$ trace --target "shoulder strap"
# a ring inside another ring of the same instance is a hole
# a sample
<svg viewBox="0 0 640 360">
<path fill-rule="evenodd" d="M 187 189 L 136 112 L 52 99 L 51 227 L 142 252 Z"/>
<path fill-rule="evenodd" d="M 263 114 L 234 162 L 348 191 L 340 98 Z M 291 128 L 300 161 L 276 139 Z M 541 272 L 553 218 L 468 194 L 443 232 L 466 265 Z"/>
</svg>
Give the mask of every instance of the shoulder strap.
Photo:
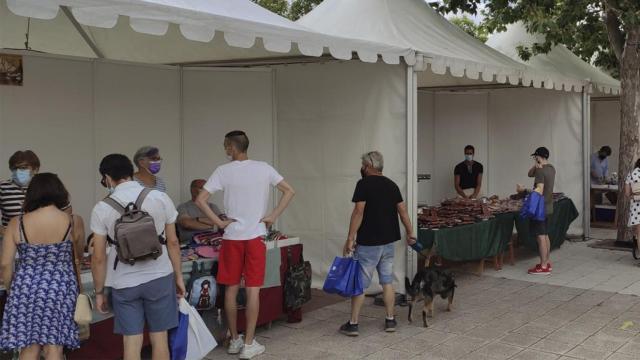
<svg viewBox="0 0 640 360">
<path fill-rule="evenodd" d="M 124 214 L 126 210 L 124 206 L 123 206 L 117 201 L 109 196 L 109 197 L 104 198 L 102 201 L 113 208 L 115 210 L 121 215 L 125 215 Z"/>
<path fill-rule="evenodd" d="M 19 228 L 20 242 L 28 243 L 28 240 L 25 232 L 23 220 L 23 215 L 20 215 L 19 222 Z"/>
<path fill-rule="evenodd" d="M 138 197 L 135 202 L 135 207 L 139 210 L 141 210 L 141 207 L 148 194 L 149 194 L 152 189 L 146 188 L 144 188 L 140 193 Z"/>
</svg>

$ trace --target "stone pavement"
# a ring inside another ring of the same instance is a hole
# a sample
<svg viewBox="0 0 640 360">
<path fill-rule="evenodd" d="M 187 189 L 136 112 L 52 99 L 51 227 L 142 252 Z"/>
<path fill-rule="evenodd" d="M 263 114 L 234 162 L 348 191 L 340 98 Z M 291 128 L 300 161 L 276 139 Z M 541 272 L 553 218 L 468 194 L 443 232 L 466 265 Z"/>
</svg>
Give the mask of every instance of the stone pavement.
<svg viewBox="0 0 640 360">
<path fill-rule="evenodd" d="M 349 318 L 349 303 L 345 301 L 304 314 L 304 322 L 297 324 L 275 323 L 271 329 L 260 329 L 258 341 L 267 346 L 266 354 L 256 359 L 504 359 L 595 359 L 628 360 L 640 358 L 640 297 L 610 292 L 573 288 L 486 276 L 480 277 L 468 274 L 458 274 L 458 288 L 455 295 L 454 310 L 449 313 L 445 311 L 446 301 L 438 299 L 434 318 L 429 320 L 429 328 L 421 328 L 420 313 L 412 325 L 407 322 L 408 307 L 397 307 L 399 325 L 396 333 L 384 333 L 383 328 L 383 308 L 372 304 L 372 299 L 368 297 L 360 323 L 360 337 L 351 338 L 341 335 L 336 329 Z M 209 355 L 207 359 L 235 359 L 219 347 Z"/>
<path fill-rule="evenodd" d="M 601 239 L 615 238 L 615 230 L 592 229 L 592 239 L 588 242 L 572 242 L 566 241 L 561 248 L 552 252 L 551 259 L 553 266 L 553 274 L 549 276 L 531 276 L 527 274 L 527 269 L 534 265 L 538 259 L 534 253 L 527 253 L 526 257 L 517 257 L 515 266 L 505 265 L 501 271 L 497 272 L 487 265 L 484 275 L 515 280 L 522 280 L 552 285 L 560 285 L 575 288 L 614 292 L 624 294 L 640 295 L 640 267 L 635 265 L 639 263 L 632 258 L 631 252 L 627 251 L 596 249 L 588 247 L 591 242 Z"/>
<path fill-rule="evenodd" d="M 414 324 L 407 323 L 407 307 L 396 307 L 399 325 L 396 333 L 384 333 L 383 328 L 384 310 L 367 297 L 360 321 L 360 337 L 351 338 L 340 334 L 337 328 L 349 319 L 349 301 L 344 301 L 305 313 L 303 322 L 298 324 L 275 322 L 271 329 L 259 329 L 257 340 L 267 347 L 266 354 L 255 359 L 471 359 L 475 360 L 492 359 L 536 360 L 559 359 L 594 359 L 623 360 L 640 359 L 640 296 L 640 269 L 629 252 L 588 248 L 588 243 L 565 242 L 562 248 L 551 253 L 555 273 L 550 276 L 531 276 L 525 272 L 537 259 L 531 254 L 518 258 L 515 266 L 506 265 L 498 273 L 489 266 L 481 277 L 463 272 L 457 272 L 457 287 L 453 312 L 445 312 L 446 300 L 436 300 L 435 318 L 429 320 L 429 328 L 422 328 L 420 308 L 414 317 Z M 218 348 L 209 355 L 207 359 L 233 359 L 238 358 L 226 354 L 224 349 Z M 613 236 L 610 232 L 596 230 L 593 235 L 598 239 Z"/>
</svg>

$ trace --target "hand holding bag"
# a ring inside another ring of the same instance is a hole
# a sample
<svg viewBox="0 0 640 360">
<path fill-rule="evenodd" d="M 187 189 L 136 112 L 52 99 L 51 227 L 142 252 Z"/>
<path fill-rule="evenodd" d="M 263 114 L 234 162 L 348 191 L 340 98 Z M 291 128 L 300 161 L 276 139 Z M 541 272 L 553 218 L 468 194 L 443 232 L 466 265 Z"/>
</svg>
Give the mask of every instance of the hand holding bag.
<svg viewBox="0 0 640 360">
<path fill-rule="evenodd" d="M 520 214 L 521 218 L 526 219 L 531 219 L 539 221 L 544 221 L 546 215 L 544 197 L 536 191 L 533 191 L 526 196 L 521 209 Z"/>
<path fill-rule="evenodd" d="M 182 297 L 180 300 L 180 312 L 188 313 L 188 329 L 187 350 L 185 360 L 201 360 L 211 352 L 217 346 L 217 342 L 197 311 Z"/>
<path fill-rule="evenodd" d="M 351 257 L 336 257 L 333 262 L 330 268 L 323 287 L 324 292 L 338 294 L 345 297 L 351 297 L 361 295 L 363 291 L 362 281 L 360 275 L 360 266 L 359 262 Z"/>
<path fill-rule="evenodd" d="M 170 360 L 185 360 L 187 355 L 189 324 L 189 311 L 181 302 L 180 304 L 178 326 L 168 331 L 168 338 L 170 353 Z"/>
</svg>

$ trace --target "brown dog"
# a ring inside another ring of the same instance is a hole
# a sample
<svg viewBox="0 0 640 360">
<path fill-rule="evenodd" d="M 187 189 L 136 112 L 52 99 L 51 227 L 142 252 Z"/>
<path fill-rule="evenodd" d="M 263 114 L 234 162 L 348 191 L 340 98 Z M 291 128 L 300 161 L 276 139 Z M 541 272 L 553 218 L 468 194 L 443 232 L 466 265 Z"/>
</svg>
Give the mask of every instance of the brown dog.
<svg viewBox="0 0 640 360">
<path fill-rule="evenodd" d="M 451 311 L 454 294 L 456 286 L 453 274 L 449 271 L 437 269 L 432 267 L 427 267 L 418 272 L 411 283 L 408 278 L 405 278 L 406 293 L 410 296 L 408 321 L 413 322 L 412 312 L 413 308 L 417 301 L 424 300 L 423 310 L 422 311 L 424 327 L 428 327 L 427 321 L 427 317 L 433 317 L 433 300 L 438 294 L 443 299 L 448 299 L 447 311 Z"/>
</svg>

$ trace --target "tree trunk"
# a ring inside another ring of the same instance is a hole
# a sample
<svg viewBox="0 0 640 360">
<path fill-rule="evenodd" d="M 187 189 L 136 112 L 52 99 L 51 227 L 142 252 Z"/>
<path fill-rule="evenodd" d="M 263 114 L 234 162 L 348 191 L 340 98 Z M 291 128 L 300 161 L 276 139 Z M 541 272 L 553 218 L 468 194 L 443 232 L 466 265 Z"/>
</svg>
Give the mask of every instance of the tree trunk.
<svg viewBox="0 0 640 360">
<path fill-rule="evenodd" d="M 633 170 L 635 163 L 640 157 L 640 24 L 629 28 L 621 62 L 621 94 L 620 98 L 621 108 L 621 117 L 619 163 L 619 180 L 620 194 L 617 205 L 618 219 L 618 227 L 617 240 L 630 240 L 630 229 L 627 228 L 629 212 L 629 200 L 624 194 L 624 186 L 627 175 Z"/>
</svg>

